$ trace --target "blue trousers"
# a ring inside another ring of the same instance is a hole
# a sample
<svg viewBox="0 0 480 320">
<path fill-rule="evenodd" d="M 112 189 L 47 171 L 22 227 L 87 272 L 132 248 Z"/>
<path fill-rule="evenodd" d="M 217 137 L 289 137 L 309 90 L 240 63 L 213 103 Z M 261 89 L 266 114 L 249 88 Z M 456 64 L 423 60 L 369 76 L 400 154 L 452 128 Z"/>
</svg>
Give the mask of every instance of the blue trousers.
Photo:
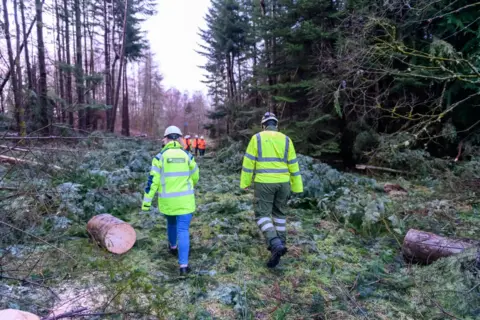
<svg viewBox="0 0 480 320">
<path fill-rule="evenodd" d="M 171 216 L 166 216 L 167 220 L 167 230 L 168 238 L 170 246 L 174 246 L 178 245 L 178 259 L 179 265 L 188 265 L 189 253 L 190 246 L 189 229 L 190 223 L 193 216 L 192 214 L 185 214 L 187 215 Z"/>
</svg>

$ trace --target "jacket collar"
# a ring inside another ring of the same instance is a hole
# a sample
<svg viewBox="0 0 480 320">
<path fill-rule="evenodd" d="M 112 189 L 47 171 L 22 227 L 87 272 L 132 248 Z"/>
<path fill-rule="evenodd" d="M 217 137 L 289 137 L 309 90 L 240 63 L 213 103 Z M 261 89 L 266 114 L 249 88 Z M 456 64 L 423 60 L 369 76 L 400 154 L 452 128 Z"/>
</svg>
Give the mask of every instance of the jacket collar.
<svg viewBox="0 0 480 320">
<path fill-rule="evenodd" d="M 265 131 L 278 131 L 278 128 L 275 126 L 269 126 L 265 128 Z"/>
<path fill-rule="evenodd" d="M 172 141 L 168 142 L 162 150 L 163 151 L 164 151 L 168 149 L 180 149 L 182 148 L 181 144 L 177 141 Z"/>
</svg>

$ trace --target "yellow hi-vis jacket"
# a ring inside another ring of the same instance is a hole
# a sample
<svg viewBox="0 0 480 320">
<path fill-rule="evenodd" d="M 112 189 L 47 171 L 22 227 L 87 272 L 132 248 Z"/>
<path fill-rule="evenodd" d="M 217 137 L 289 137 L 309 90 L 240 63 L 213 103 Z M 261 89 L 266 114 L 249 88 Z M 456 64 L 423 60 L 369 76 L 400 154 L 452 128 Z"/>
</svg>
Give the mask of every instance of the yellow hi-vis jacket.
<svg viewBox="0 0 480 320">
<path fill-rule="evenodd" d="M 289 137 L 271 128 L 267 128 L 267 130 L 254 135 L 250 141 L 243 162 L 240 186 L 243 189 L 250 186 L 255 173 L 255 183 L 283 183 L 290 182 L 292 192 L 297 193 L 303 192 L 303 184 L 299 169 L 298 162 L 293 144 Z"/>
<path fill-rule="evenodd" d="M 158 190 L 158 206 L 160 213 L 171 216 L 189 214 L 195 212 L 195 204 L 194 187 L 197 183 L 199 179 L 199 170 L 194 158 L 189 152 L 185 151 L 179 142 L 170 141 L 152 161 L 152 165 L 145 192 L 142 206 L 142 210 L 149 211 L 153 199 Z"/>
</svg>

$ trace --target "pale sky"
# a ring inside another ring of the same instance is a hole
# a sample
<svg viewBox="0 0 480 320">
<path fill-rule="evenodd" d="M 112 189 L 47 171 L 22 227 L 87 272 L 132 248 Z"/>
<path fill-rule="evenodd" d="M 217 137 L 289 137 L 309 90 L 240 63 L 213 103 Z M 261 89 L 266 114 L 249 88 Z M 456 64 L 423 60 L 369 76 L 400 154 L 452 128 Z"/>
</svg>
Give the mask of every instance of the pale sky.
<svg viewBox="0 0 480 320">
<path fill-rule="evenodd" d="M 206 85 L 201 82 L 205 71 L 197 66 L 205 64 L 205 58 L 194 51 L 200 49 L 198 45 L 202 40 L 198 34 L 199 28 L 205 28 L 205 23 L 204 18 L 210 4 L 210 0 L 157 0 L 158 4 L 157 8 L 158 12 L 157 15 L 151 18 L 145 23 L 144 28 L 148 33 L 148 37 L 157 62 L 164 77 L 164 85 L 166 89 L 174 87 L 182 91 L 187 90 L 191 92 L 198 90 L 203 91 L 206 95 L 207 91 Z"/>
</svg>

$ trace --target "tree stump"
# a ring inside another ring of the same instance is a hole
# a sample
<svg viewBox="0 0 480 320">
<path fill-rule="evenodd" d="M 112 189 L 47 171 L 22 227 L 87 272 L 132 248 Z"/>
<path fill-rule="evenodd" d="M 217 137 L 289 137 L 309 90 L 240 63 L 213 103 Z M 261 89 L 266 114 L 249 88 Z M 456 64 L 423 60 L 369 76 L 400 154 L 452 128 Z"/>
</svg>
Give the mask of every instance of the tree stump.
<svg viewBox="0 0 480 320">
<path fill-rule="evenodd" d="M 7 309 L 3 310 L 0 310 L 0 319 L 3 320 L 39 320 L 41 319 L 37 316 L 31 313 L 23 311 L 12 309 Z"/>
<path fill-rule="evenodd" d="M 130 250 L 133 246 L 136 240 L 136 233 L 132 226 L 125 222 L 109 214 L 103 214 L 92 217 L 87 225 L 87 231 L 98 244 L 110 252 L 117 254 L 122 254 Z"/>
<path fill-rule="evenodd" d="M 446 257 L 463 252 L 467 249 L 480 245 L 480 242 L 467 239 L 453 239 L 444 237 L 431 233 L 413 229 L 410 229 L 404 239 L 402 250 L 405 260 L 425 264 L 429 264 L 443 257 Z"/>
</svg>

